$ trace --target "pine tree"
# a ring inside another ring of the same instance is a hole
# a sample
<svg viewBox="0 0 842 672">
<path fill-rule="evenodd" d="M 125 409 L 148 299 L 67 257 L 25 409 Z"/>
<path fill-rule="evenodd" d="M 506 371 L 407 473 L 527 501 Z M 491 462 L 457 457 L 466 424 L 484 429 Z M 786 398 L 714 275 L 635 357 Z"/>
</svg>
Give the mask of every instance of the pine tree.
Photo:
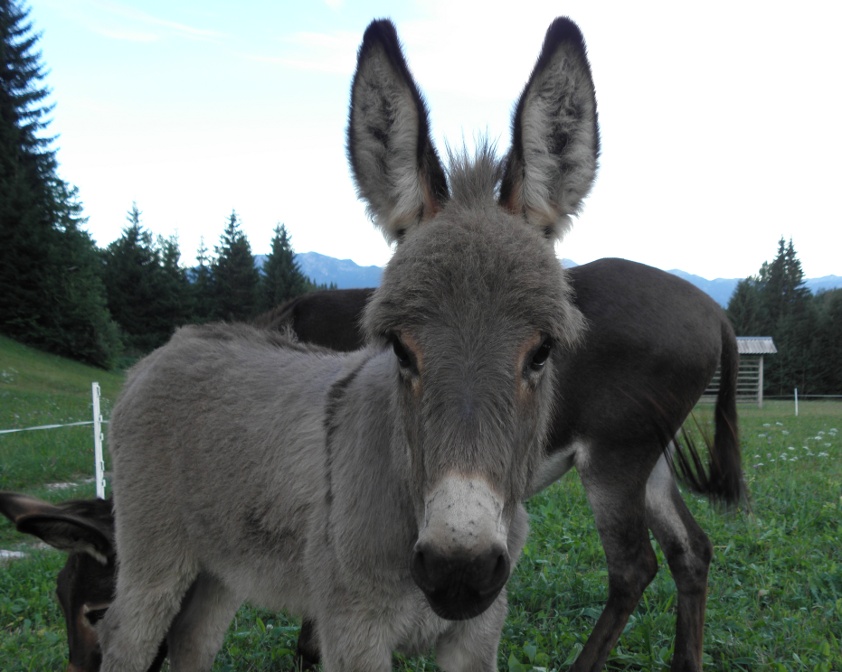
<svg viewBox="0 0 842 672">
<path fill-rule="evenodd" d="M 240 228 L 240 221 L 233 210 L 220 240 L 220 245 L 215 248 L 216 258 L 212 267 L 215 301 L 215 317 L 227 321 L 241 321 L 253 318 L 257 312 L 259 274 L 254 264 L 254 259 L 249 242 Z"/>
<path fill-rule="evenodd" d="M 43 287 L 50 273 L 43 263 L 44 250 L 51 245 L 50 194 L 48 181 L 54 172 L 56 161 L 48 139 L 38 136 L 46 128 L 51 107 L 42 104 L 50 91 L 41 84 L 45 75 L 35 48 L 38 38 L 32 31 L 32 25 L 28 20 L 29 11 L 13 1 L 0 0 L 0 54 L 3 67 L 0 71 L 0 321 L 9 335 L 31 342 L 37 342 L 43 338 L 43 326 L 35 308 L 44 300 Z"/>
<path fill-rule="evenodd" d="M 810 392 L 814 383 L 816 370 L 815 337 L 817 326 L 817 315 L 811 295 L 804 282 L 803 271 L 792 241 L 780 239 L 776 257 L 770 262 L 764 262 L 757 276 L 740 282 L 729 303 L 728 312 L 738 335 L 771 335 L 779 353 L 767 359 L 764 387 L 768 394 L 790 394 L 796 386 L 802 393 Z"/>
<path fill-rule="evenodd" d="M 739 281 L 729 301 L 726 312 L 734 328 L 736 334 L 742 336 L 752 336 L 767 335 L 767 327 L 768 321 L 763 300 L 761 284 L 757 277 L 750 277 Z"/>
<path fill-rule="evenodd" d="M 186 270 L 180 266 L 181 254 L 177 239 L 158 237 L 155 242 L 151 233 L 141 223 L 141 212 L 134 202 L 126 217 L 128 223 L 119 239 L 111 243 L 103 253 L 105 282 L 107 289 L 109 307 L 121 329 L 128 354 L 135 356 L 144 354 L 165 343 L 177 327 L 192 320 L 193 292 Z"/>
<path fill-rule="evenodd" d="M 817 385 L 816 394 L 842 394 L 842 288 L 818 294 L 815 298 L 818 315 L 818 323 L 815 354 L 816 360 L 816 373 Z"/>
<path fill-rule="evenodd" d="M 71 189 L 59 202 L 64 203 L 67 209 L 56 214 L 58 234 L 50 248 L 44 251 L 45 266 L 61 270 L 48 278 L 48 294 L 54 298 L 44 306 L 42 313 L 46 327 L 42 345 L 48 350 L 105 368 L 112 366 L 122 347 L 118 327 L 108 311 L 106 291 L 101 275 L 100 253 L 90 235 L 79 227 L 85 221 L 81 214 L 81 206 L 76 199 L 76 189 Z"/>
<path fill-rule="evenodd" d="M 263 266 L 260 287 L 260 311 L 266 311 L 308 291 L 308 280 L 301 272 L 295 257 L 290 237 L 283 224 L 278 224 L 275 228 L 270 251 Z"/>
<path fill-rule="evenodd" d="M 768 387 L 773 394 L 787 394 L 797 387 L 803 394 L 810 391 L 815 330 L 817 325 L 816 315 L 811 302 L 811 295 L 805 284 L 801 264 L 797 257 L 792 240 L 787 244 L 782 237 L 779 242 L 777 255 L 770 265 L 765 263 L 760 273 L 765 282 L 764 300 L 771 323 L 771 331 L 778 348 L 778 355 L 771 361 L 767 374 Z"/>
<path fill-rule="evenodd" d="M 84 223 L 77 193 L 57 176 L 57 162 L 52 138 L 46 135 L 53 107 L 45 102 L 51 92 L 43 84 L 45 74 L 36 45 L 41 36 L 33 31 L 28 9 L 14 0 L 0 0 L 0 184 L 0 323 L 4 332 L 16 339 L 106 367 L 114 355 L 114 327 L 105 308 L 93 241 L 81 228 Z"/>
<path fill-rule="evenodd" d="M 196 258 L 197 264 L 191 271 L 191 281 L 192 303 L 191 318 L 193 322 L 207 322 L 215 317 L 215 299 L 212 270 L 212 263 L 202 236 Z"/>
<path fill-rule="evenodd" d="M 181 253 L 177 237 L 167 238 L 159 237 L 157 243 L 160 262 L 159 272 L 156 276 L 156 283 L 158 287 L 158 294 L 157 309 L 159 320 L 159 330 L 170 335 L 175 327 L 182 325 L 190 320 L 192 311 L 192 291 L 186 270 L 180 264 Z"/>
</svg>

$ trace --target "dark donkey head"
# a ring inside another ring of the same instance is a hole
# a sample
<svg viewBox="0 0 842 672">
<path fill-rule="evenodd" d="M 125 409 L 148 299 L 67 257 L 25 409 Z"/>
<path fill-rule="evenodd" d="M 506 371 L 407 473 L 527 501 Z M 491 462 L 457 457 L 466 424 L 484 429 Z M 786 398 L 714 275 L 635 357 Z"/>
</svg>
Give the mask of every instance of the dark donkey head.
<svg viewBox="0 0 842 672">
<path fill-rule="evenodd" d="M 95 672 L 99 670 L 101 657 L 94 625 L 102 616 L 113 598 L 116 572 L 114 539 L 114 521 L 111 500 L 94 499 L 63 502 L 55 505 L 29 496 L 8 492 L 0 492 L 0 512 L 13 522 L 19 532 L 36 536 L 51 546 L 68 554 L 68 558 L 57 579 L 56 595 L 64 616 L 67 630 L 69 653 L 67 672 Z M 163 658 L 163 651 L 149 671 L 158 672 Z"/>
<path fill-rule="evenodd" d="M 409 457 L 419 533 L 411 561 L 412 576 L 440 617 L 468 618 L 482 612 L 496 597 L 509 576 L 511 554 L 523 541 L 512 524 L 538 461 L 553 407 L 557 359 L 570 353 L 584 327 L 553 247 L 592 184 L 596 164 L 597 136 L 594 92 L 581 34 L 572 22 L 559 19 L 548 31 L 543 50 L 518 104 L 513 123 L 513 147 L 504 162 L 497 161 L 489 145 L 481 145 L 475 158 L 451 154 L 448 170 L 442 167 L 429 135 L 427 110 L 401 51 L 394 27 L 387 21 L 374 22 L 366 31 L 352 88 L 348 151 L 359 194 L 367 202 L 370 216 L 397 248 L 365 312 L 363 324 L 368 339 L 390 342 L 397 359 L 399 414 Z"/>
</svg>

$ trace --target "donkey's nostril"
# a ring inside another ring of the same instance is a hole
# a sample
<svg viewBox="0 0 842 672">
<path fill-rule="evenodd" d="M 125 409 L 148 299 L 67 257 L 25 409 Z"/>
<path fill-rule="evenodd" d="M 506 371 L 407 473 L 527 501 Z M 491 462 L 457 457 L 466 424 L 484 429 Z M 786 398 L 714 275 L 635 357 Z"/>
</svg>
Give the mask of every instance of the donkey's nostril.
<svg viewBox="0 0 842 672">
<path fill-rule="evenodd" d="M 505 546 L 495 544 L 482 552 L 470 554 L 456 554 L 443 552 L 431 545 L 418 543 L 413 553 L 410 567 L 413 580 L 424 593 L 434 610 L 442 617 L 452 619 L 470 618 L 481 613 L 494 601 L 508 579 L 510 571 L 510 561 Z"/>
<path fill-rule="evenodd" d="M 493 559 L 493 566 L 488 576 L 488 592 L 498 592 L 505 584 L 509 577 L 510 571 L 510 562 L 508 554 L 505 549 L 498 552 L 495 559 Z"/>
<path fill-rule="evenodd" d="M 428 553 L 424 551 L 424 547 L 419 544 L 414 551 L 410 568 L 413 579 L 418 586 L 425 592 L 429 592 L 435 590 L 441 579 L 438 574 L 442 569 L 434 562 L 432 567 L 428 567 Z"/>
</svg>

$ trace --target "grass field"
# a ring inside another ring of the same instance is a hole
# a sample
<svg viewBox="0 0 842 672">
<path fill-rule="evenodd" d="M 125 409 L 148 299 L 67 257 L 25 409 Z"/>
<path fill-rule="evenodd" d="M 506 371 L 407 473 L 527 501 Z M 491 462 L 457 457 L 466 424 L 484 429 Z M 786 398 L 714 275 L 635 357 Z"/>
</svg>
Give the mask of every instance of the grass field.
<svg viewBox="0 0 842 672">
<path fill-rule="evenodd" d="M 752 498 L 753 514 L 720 514 L 700 498 L 686 495 L 688 504 L 716 547 L 711 570 L 705 644 L 705 666 L 711 670 L 777 670 L 842 671 L 842 534 L 842 402 L 801 402 L 798 418 L 791 403 L 770 402 L 762 409 L 741 407 L 741 429 L 746 475 Z M 530 501 L 531 533 L 525 552 L 509 584 L 510 610 L 500 648 L 499 669 L 515 671 L 566 669 L 581 649 L 607 595 L 604 558 L 578 478 L 573 473 Z M 66 662 L 66 641 L 61 613 L 52 596 L 64 556 L 53 550 L 37 550 L 4 520 L 0 524 L 0 548 L 26 551 L 26 560 L 0 561 L 0 669 L 6 672 L 62 670 Z M 103 389 L 103 413 L 106 418 L 121 383 L 121 377 L 45 355 L 0 338 L 0 429 L 91 419 L 90 382 L 97 379 Z M 84 427 L 0 435 L 0 489 L 18 490 L 51 500 L 94 496 L 92 482 L 66 490 L 49 489 L 47 483 L 76 482 L 92 477 L 92 428 Z M 656 544 L 661 569 L 629 623 L 607 666 L 611 670 L 656 670 L 668 668 L 674 629 L 675 587 Z M 290 670 L 298 625 L 277 614 L 244 607 L 237 615 L 214 668 L 215 672 Z M 430 658 L 397 661 L 400 670 L 435 670 Z M 702 424 L 709 422 L 709 408 L 701 406 L 696 410 Z"/>
</svg>

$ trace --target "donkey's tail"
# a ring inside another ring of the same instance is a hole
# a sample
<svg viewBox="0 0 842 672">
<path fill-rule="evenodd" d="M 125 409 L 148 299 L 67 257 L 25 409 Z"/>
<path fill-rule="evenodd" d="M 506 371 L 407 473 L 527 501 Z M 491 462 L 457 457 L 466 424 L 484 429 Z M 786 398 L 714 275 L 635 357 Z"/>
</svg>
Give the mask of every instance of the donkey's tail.
<svg viewBox="0 0 842 672">
<path fill-rule="evenodd" d="M 736 396 L 739 356 L 736 339 L 729 321 L 723 315 L 721 327 L 722 348 L 720 358 L 720 382 L 714 412 L 714 437 L 712 442 L 702 433 L 703 439 L 707 446 L 709 458 L 707 470 L 703 465 L 698 449 L 686 430 L 682 428 L 681 439 L 676 438 L 675 445 L 674 465 L 679 476 L 692 490 L 728 507 L 734 507 L 741 504 L 748 505 L 748 495 L 743 477 L 736 402 Z"/>
</svg>

